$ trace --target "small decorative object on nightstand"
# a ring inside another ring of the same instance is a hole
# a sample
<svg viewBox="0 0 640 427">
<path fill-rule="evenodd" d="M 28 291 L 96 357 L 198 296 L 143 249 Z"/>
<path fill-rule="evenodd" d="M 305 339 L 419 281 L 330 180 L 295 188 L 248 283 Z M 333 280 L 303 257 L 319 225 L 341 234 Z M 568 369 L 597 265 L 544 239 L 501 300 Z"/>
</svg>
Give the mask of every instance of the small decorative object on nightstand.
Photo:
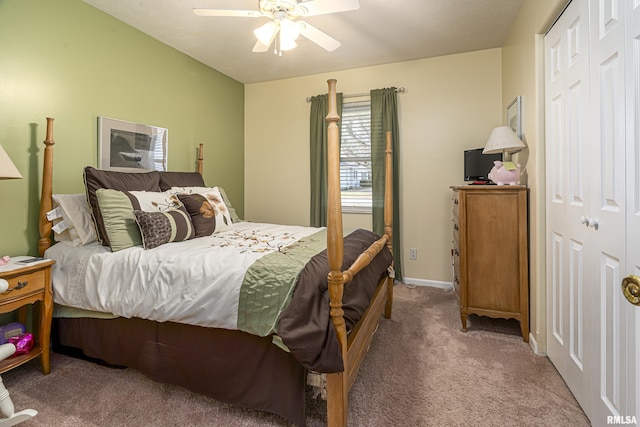
<svg viewBox="0 0 640 427">
<path fill-rule="evenodd" d="M 5 372 L 28 361 L 40 356 L 42 372 L 46 375 L 50 373 L 50 334 L 53 304 L 51 281 L 51 267 L 56 261 L 25 256 L 11 257 L 9 264 L 0 267 L 0 313 L 7 313 L 17 311 L 18 322 L 26 325 L 27 311 L 27 304 L 35 304 L 33 314 L 33 335 L 36 339 L 35 344 L 28 353 L 6 358 L 0 362 L 0 373 Z M 2 292 L 3 287 L 7 288 Z"/>
</svg>

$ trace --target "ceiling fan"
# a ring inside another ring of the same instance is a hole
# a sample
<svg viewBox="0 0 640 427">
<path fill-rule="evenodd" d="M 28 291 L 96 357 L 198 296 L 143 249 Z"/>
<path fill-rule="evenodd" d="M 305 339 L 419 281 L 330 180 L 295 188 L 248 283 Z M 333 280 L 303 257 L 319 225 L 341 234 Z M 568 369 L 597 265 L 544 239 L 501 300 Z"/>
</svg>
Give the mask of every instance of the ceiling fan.
<svg viewBox="0 0 640 427">
<path fill-rule="evenodd" d="M 258 10 L 242 10 L 199 8 L 194 8 L 193 12 L 198 16 L 246 17 L 252 18 L 267 17 L 270 21 L 253 31 L 258 40 L 253 48 L 253 52 L 267 52 L 274 41 L 276 42 L 274 52 L 282 56 L 282 51 L 290 50 L 297 46 L 295 40 L 301 35 L 330 52 L 338 48 L 341 43 L 322 31 L 298 18 L 360 9 L 359 0 L 258 0 Z"/>
</svg>

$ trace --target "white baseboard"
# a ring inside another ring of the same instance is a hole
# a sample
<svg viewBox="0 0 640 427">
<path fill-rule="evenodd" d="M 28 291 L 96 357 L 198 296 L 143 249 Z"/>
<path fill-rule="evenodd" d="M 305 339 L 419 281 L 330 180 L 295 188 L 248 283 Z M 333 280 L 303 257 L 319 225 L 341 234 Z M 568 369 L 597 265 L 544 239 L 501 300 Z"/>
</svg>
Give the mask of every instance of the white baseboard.
<svg viewBox="0 0 640 427">
<path fill-rule="evenodd" d="M 541 350 L 537 342 L 537 341 L 532 333 L 530 333 L 529 336 L 529 343 L 531 348 L 534 353 L 535 354 L 539 356 L 546 356 L 546 352 L 542 351 Z"/>
<path fill-rule="evenodd" d="M 444 289 L 453 289 L 453 283 L 449 282 L 430 280 L 411 278 L 405 277 L 403 281 L 404 284 L 408 285 L 425 286 L 429 286 Z"/>
</svg>

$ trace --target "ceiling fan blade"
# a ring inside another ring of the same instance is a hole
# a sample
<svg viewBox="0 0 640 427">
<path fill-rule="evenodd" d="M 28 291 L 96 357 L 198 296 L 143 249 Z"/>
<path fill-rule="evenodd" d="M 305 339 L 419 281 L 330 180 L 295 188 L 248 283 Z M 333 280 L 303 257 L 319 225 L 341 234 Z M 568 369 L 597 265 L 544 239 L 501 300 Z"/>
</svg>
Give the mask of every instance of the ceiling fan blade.
<svg viewBox="0 0 640 427">
<path fill-rule="evenodd" d="M 270 45 L 265 45 L 261 42 L 258 39 L 255 44 L 252 50 L 252 52 L 260 53 L 268 51 L 270 47 Z"/>
<path fill-rule="evenodd" d="M 193 8 L 193 13 L 199 16 L 208 16 L 231 17 L 259 17 L 263 15 L 260 12 L 255 10 L 241 10 L 219 9 Z"/>
<path fill-rule="evenodd" d="M 359 0 L 310 0 L 308 1 L 303 1 L 296 6 L 296 10 L 300 11 L 300 15 L 305 16 L 313 16 L 331 13 L 343 12 L 360 9 Z"/>
<path fill-rule="evenodd" d="M 341 43 L 325 33 L 318 29 L 305 22 L 301 21 L 296 21 L 301 25 L 302 29 L 300 34 L 330 52 L 335 50 L 342 45 Z"/>
</svg>

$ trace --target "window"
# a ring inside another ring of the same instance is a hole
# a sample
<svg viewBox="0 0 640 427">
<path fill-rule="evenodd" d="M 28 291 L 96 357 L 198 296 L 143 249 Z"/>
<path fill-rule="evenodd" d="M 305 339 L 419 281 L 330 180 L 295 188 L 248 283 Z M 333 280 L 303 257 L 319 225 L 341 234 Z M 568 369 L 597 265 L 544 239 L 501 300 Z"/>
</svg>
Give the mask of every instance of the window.
<svg viewBox="0 0 640 427">
<path fill-rule="evenodd" d="M 358 102 L 344 103 L 341 120 L 340 182 L 341 188 L 342 210 L 346 212 L 357 213 L 371 213 L 372 205 L 371 137 L 370 114 L 370 101 L 360 101 Z"/>
</svg>

